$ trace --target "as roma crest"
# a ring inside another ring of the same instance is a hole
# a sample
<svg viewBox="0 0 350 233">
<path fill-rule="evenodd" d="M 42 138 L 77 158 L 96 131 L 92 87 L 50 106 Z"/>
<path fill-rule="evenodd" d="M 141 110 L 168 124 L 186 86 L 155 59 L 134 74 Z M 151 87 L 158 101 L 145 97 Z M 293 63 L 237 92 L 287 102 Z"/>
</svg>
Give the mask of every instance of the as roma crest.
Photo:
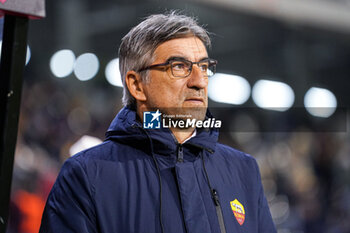
<svg viewBox="0 0 350 233">
<path fill-rule="evenodd" d="M 243 224 L 245 220 L 245 212 L 244 207 L 236 198 L 235 200 L 230 202 L 231 208 L 236 219 L 240 225 L 244 225 Z"/>
</svg>

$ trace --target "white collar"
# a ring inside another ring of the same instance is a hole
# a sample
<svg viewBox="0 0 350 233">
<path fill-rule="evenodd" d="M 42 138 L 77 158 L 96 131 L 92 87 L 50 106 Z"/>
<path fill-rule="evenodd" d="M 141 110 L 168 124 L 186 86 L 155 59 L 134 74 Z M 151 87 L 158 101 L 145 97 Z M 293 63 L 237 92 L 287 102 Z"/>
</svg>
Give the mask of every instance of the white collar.
<svg viewBox="0 0 350 233">
<path fill-rule="evenodd" d="M 196 136 L 196 127 L 195 129 L 191 135 L 191 136 L 184 140 L 182 143 L 183 144 L 192 138 Z"/>
</svg>

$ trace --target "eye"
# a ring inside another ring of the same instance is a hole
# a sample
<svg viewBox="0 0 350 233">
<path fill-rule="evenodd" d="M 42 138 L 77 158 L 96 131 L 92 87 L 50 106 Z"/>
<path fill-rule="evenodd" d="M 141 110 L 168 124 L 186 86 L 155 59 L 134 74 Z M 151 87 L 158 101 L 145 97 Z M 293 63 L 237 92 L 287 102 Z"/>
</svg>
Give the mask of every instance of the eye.
<svg viewBox="0 0 350 233">
<path fill-rule="evenodd" d="M 175 70 L 183 70 L 187 68 L 187 66 L 184 62 L 178 61 L 172 63 L 172 68 Z"/>
<path fill-rule="evenodd" d="M 199 68 L 200 66 L 201 71 L 205 71 L 205 73 L 208 69 L 209 65 L 208 63 L 200 63 Z"/>
</svg>

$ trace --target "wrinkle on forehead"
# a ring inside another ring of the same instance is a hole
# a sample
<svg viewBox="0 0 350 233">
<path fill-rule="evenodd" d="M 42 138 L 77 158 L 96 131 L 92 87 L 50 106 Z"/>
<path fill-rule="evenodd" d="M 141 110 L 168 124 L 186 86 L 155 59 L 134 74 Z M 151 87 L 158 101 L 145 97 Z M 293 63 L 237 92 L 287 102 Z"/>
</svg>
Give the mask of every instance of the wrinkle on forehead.
<svg viewBox="0 0 350 233">
<path fill-rule="evenodd" d="M 207 51 L 205 46 L 199 38 L 195 37 L 186 37 L 184 38 L 178 38 L 167 41 L 159 45 L 154 52 L 154 62 L 156 63 L 165 61 L 169 58 L 174 56 L 178 57 L 182 57 L 188 60 L 193 61 L 199 61 L 203 59 L 208 57 Z"/>
</svg>

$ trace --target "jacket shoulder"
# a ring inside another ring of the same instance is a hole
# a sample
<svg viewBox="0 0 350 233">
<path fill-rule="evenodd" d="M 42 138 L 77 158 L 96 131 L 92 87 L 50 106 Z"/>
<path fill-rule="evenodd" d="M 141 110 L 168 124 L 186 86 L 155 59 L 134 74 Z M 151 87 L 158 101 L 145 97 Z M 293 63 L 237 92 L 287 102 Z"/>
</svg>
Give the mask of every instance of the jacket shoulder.
<svg viewBox="0 0 350 233">
<path fill-rule="evenodd" d="M 245 172 L 243 171 L 250 171 L 249 174 L 252 177 L 260 177 L 258 164 L 257 163 L 256 159 L 251 155 L 231 147 L 223 144 L 218 143 L 216 147 L 216 150 L 214 154 L 215 158 L 215 159 L 212 160 L 217 162 L 215 163 L 220 163 L 222 167 L 223 166 L 229 167 L 231 169 L 239 171 L 243 173 Z"/>
<path fill-rule="evenodd" d="M 74 159 L 82 163 L 85 163 L 101 161 L 122 161 L 126 159 L 128 160 L 141 155 L 142 153 L 138 151 L 134 148 L 129 145 L 109 140 L 106 141 L 98 145 L 82 151 L 72 156 Z"/>
<path fill-rule="evenodd" d="M 216 147 L 216 153 L 217 153 L 227 159 L 232 159 L 236 161 L 252 163 L 256 163 L 256 162 L 255 158 L 251 155 L 236 149 L 224 144 L 218 143 Z"/>
</svg>

